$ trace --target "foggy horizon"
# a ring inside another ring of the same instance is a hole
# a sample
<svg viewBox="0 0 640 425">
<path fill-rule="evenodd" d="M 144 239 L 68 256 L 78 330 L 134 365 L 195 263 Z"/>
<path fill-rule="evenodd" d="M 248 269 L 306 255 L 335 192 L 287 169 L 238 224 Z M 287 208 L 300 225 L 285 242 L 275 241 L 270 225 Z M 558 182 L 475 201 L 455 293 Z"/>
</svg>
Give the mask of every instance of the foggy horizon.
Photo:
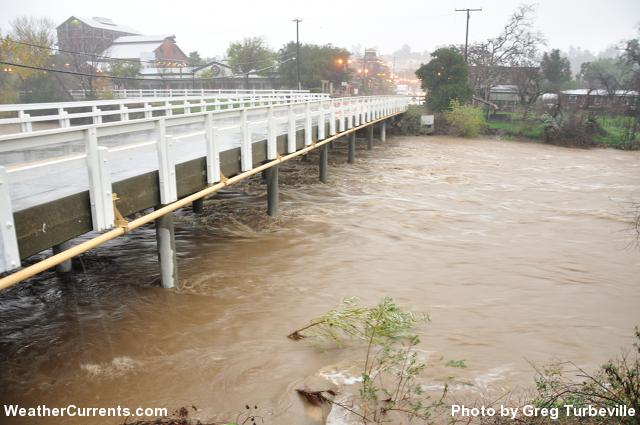
<svg viewBox="0 0 640 425">
<path fill-rule="evenodd" d="M 400 5 L 390 3 L 388 7 L 365 8 L 362 2 L 341 3 L 331 0 L 321 10 L 316 4 L 281 1 L 271 5 L 261 2 L 250 2 L 250 16 L 238 14 L 239 4 L 193 1 L 185 3 L 184 7 L 168 9 L 172 3 L 143 1 L 126 3 L 120 0 L 100 4 L 71 0 L 55 4 L 40 0 L 27 0 L 15 3 L 2 0 L 3 13 L 0 19 L 0 30 L 6 34 L 12 20 L 19 16 L 49 17 L 57 26 L 71 16 L 111 18 L 115 23 L 132 27 L 146 35 L 174 34 L 177 43 L 185 52 L 198 51 L 202 57 L 223 57 L 230 43 L 248 37 L 263 37 L 271 48 L 276 50 L 295 38 L 295 24 L 291 21 L 298 16 L 303 20 L 300 26 L 300 43 L 329 44 L 351 50 L 355 47 L 377 49 L 381 54 L 390 55 L 407 43 L 413 52 L 431 52 L 439 46 L 464 43 L 466 14 L 462 12 L 454 12 L 456 8 L 482 8 L 482 12 L 472 12 L 470 24 L 469 44 L 497 35 L 515 8 L 524 3 L 519 1 L 501 2 L 494 0 L 474 0 L 432 3 L 409 0 Z M 571 45 L 596 54 L 619 42 L 637 36 L 640 20 L 640 2 L 630 0 L 581 2 L 574 0 L 562 2 L 541 0 L 535 3 L 534 27 L 547 39 L 546 51 L 557 47 L 566 53 Z M 386 26 L 387 31 L 381 31 L 381 25 Z"/>
</svg>

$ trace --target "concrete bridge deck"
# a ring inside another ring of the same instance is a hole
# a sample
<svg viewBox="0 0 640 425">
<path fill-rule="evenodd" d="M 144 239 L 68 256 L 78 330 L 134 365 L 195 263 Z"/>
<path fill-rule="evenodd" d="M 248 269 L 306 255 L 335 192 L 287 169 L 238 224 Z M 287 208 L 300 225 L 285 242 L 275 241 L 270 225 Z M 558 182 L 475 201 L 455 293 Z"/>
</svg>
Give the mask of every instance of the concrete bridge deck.
<svg viewBox="0 0 640 425">
<path fill-rule="evenodd" d="M 177 115 L 149 116 L 119 121 L 0 136 L 0 193 L 2 232 L 0 271 L 16 270 L 23 259 L 52 247 L 54 252 L 70 247 L 67 241 L 91 231 L 104 232 L 115 227 L 119 214 L 126 216 L 151 208 L 165 206 L 226 181 L 230 176 L 241 176 L 262 167 L 270 176 L 269 213 L 277 213 L 277 167 L 279 159 L 318 147 L 321 151 L 320 177 L 326 179 L 326 146 L 321 142 L 350 134 L 350 147 L 355 148 L 355 129 L 378 125 L 383 139 L 385 120 L 403 112 L 407 106 L 409 98 L 394 96 L 375 96 L 332 99 L 321 99 L 268 102 L 255 106 L 235 101 L 225 109 L 214 109 L 205 105 Z M 0 288 L 8 286 L 10 276 L 0 280 Z M 176 281 L 168 276 L 164 286 L 173 286 Z M 114 209 L 113 195 L 118 197 Z M 163 215 L 157 223 L 168 219 Z"/>
</svg>

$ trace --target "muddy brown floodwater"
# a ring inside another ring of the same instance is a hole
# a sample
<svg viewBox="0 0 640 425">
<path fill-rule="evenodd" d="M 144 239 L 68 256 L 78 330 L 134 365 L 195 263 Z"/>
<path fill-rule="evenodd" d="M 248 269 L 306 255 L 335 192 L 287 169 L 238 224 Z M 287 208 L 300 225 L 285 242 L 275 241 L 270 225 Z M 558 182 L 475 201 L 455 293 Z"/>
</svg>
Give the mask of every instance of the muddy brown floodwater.
<svg viewBox="0 0 640 425">
<path fill-rule="evenodd" d="M 197 406 L 199 419 L 234 419 L 246 404 L 257 405 L 267 424 L 300 424 L 300 402 L 293 390 L 318 374 L 348 389 L 361 364 L 362 352 L 356 346 L 322 351 L 305 342 L 291 342 L 285 335 L 352 295 L 370 305 L 389 295 L 399 304 L 430 314 L 432 322 L 420 328 L 422 356 L 433 364 L 425 373 L 425 384 L 438 387 L 450 376 L 471 396 L 531 387 L 533 374 L 529 361 L 540 364 L 555 359 L 571 360 L 592 369 L 630 345 L 634 325 L 640 324 L 640 250 L 634 245 L 633 202 L 640 201 L 640 153 L 601 149 L 579 150 L 528 143 L 431 137 L 393 137 L 370 152 L 359 150 L 355 166 L 347 166 L 344 142 L 330 153 L 330 182 L 318 184 L 316 162 L 294 162 L 281 172 L 281 217 L 272 220 L 265 217 L 265 189 L 258 178 L 206 203 L 206 214 L 197 217 L 188 209 L 175 214 L 180 274 L 185 289 L 175 292 L 157 288 L 158 271 L 153 227 L 142 229 L 83 256 L 73 277 L 63 280 L 50 273 L 0 294 L 1 400 L 22 405 L 164 407 Z M 117 419 L 3 419 L 2 424 L 117 424 Z M 465 360 L 466 368 L 452 369 L 441 365 L 449 359 Z"/>
</svg>

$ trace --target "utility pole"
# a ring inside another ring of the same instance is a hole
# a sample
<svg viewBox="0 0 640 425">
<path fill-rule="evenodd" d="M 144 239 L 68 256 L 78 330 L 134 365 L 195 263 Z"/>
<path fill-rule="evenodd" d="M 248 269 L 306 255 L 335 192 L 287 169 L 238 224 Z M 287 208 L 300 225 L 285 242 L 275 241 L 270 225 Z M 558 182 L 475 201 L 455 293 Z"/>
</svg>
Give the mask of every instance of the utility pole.
<svg viewBox="0 0 640 425">
<path fill-rule="evenodd" d="M 482 11 L 482 9 L 481 8 L 477 9 L 472 9 L 469 8 L 465 9 L 455 9 L 456 12 L 466 12 L 467 17 L 466 24 L 465 48 L 464 54 L 465 62 L 467 62 L 468 52 L 468 40 L 469 28 L 470 12 L 478 11 Z"/>
<path fill-rule="evenodd" d="M 365 47 L 363 58 L 362 79 L 363 93 L 360 95 L 366 95 L 367 87 L 367 79 L 366 81 L 367 67 L 366 49 Z"/>
<path fill-rule="evenodd" d="M 297 80 L 297 84 L 298 90 L 302 90 L 300 75 L 300 54 L 299 31 L 299 23 L 302 22 L 302 19 L 296 18 L 292 21 L 296 23 L 296 58 Z"/>
</svg>

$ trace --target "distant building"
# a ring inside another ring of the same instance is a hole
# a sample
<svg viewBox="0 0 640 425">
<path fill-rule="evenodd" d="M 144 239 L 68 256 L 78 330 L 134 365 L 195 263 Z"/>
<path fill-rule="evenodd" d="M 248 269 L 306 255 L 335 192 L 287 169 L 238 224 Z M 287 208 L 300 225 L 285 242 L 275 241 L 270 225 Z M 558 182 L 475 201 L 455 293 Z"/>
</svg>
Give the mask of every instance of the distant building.
<svg viewBox="0 0 640 425">
<path fill-rule="evenodd" d="M 391 72 L 387 64 L 378 54 L 376 49 L 365 49 L 364 55 L 353 60 L 351 67 L 356 69 L 353 75 L 354 81 L 365 91 L 360 93 L 375 94 L 388 93 L 393 92 L 394 88 Z"/>
<path fill-rule="evenodd" d="M 101 54 L 102 56 L 118 60 L 125 60 L 140 61 L 142 68 L 181 68 L 187 65 L 188 57 L 177 45 L 175 41 L 175 35 L 168 35 L 162 35 L 150 36 L 144 35 L 124 36 L 116 38 Z"/>
<path fill-rule="evenodd" d="M 539 67 L 517 66 L 499 66 L 490 68 L 485 66 L 469 65 L 469 82 L 476 96 L 486 99 L 490 99 L 491 91 L 496 87 L 502 87 L 502 89 L 512 86 L 517 86 L 522 80 L 522 75 L 534 75 L 538 73 Z"/>
<path fill-rule="evenodd" d="M 77 51 L 98 54 L 102 52 L 114 42 L 118 37 L 140 35 L 139 31 L 127 26 L 116 24 L 110 19 L 101 17 L 87 18 L 72 16 L 57 27 L 57 31 L 58 47 L 62 50 Z"/>
<path fill-rule="evenodd" d="M 617 109 L 623 112 L 637 110 L 640 97 L 638 91 L 628 90 L 617 90 L 611 93 L 606 90 L 600 89 L 595 90 L 583 89 L 577 89 L 575 90 L 569 90 L 561 91 L 559 97 L 559 102 L 562 107 L 593 110 Z"/>
<path fill-rule="evenodd" d="M 492 87 L 490 91 L 488 100 L 498 106 L 502 110 L 509 110 L 520 103 L 520 97 L 517 85 L 506 85 L 497 85 Z"/>
</svg>

